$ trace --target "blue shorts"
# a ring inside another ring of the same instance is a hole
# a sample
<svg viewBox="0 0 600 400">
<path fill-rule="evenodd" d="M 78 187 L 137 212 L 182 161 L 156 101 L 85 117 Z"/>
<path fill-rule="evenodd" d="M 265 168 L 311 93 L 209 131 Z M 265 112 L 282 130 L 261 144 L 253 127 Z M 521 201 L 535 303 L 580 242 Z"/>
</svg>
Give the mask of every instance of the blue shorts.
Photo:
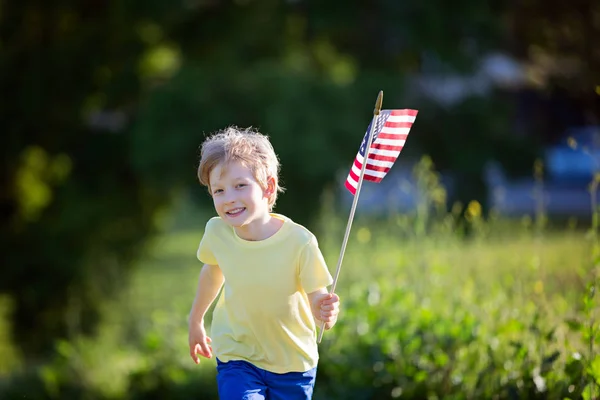
<svg viewBox="0 0 600 400">
<path fill-rule="evenodd" d="M 311 400 L 316 376 L 316 367 L 306 372 L 293 372 L 278 374 L 261 369 L 245 361 L 236 361 L 222 362 L 217 359 L 217 381 L 220 400 Z"/>
</svg>

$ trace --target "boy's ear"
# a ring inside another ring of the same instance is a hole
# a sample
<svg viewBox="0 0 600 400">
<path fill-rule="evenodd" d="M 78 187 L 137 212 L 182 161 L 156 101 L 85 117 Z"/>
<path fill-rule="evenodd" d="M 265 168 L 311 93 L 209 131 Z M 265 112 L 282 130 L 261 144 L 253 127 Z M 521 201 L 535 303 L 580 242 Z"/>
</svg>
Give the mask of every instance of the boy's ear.
<svg viewBox="0 0 600 400">
<path fill-rule="evenodd" d="M 274 194 L 276 189 L 275 190 L 276 185 L 275 180 L 273 177 L 268 177 L 267 179 L 267 183 L 265 191 L 265 195 L 268 197 L 270 197 Z"/>
</svg>

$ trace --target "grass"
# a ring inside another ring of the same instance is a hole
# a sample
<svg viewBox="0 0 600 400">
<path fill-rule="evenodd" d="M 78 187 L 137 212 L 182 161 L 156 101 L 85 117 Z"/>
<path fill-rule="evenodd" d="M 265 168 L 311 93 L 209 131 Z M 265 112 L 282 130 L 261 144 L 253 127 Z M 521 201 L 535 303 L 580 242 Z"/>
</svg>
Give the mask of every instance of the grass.
<svg viewBox="0 0 600 400">
<path fill-rule="evenodd" d="M 534 321 L 549 331 L 552 327 L 559 343 L 552 344 L 553 348 L 561 347 L 563 368 L 570 352 L 583 348 L 580 337 L 568 331 L 564 321 L 581 313 L 581 293 L 585 290 L 590 262 L 591 243 L 581 231 L 544 232 L 542 237 L 534 229 L 521 224 L 496 231 L 493 226 L 486 226 L 487 232 L 468 240 L 444 233 L 419 237 L 412 235 L 414 220 L 398 216 L 375 224 L 367 218 L 357 218 L 345 256 L 337 292 L 345 303 L 339 326 L 325 334 L 322 346 L 322 363 L 339 363 L 338 355 L 352 350 L 351 343 L 359 336 L 369 343 L 402 334 L 415 353 L 428 351 L 424 343 L 417 345 L 410 341 L 419 335 L 397 325 L 416 319 L 439 331 L 426 346 L 435 349 L 435 342 L 448 333 L 472 323 L 477 332 L 479 347 L 471 351 L 477 359 L 488 347 L 504 354 L 505 362 L 510 363 L 509 341 L 522 339 L 533 352 L 540 351 L 536 336 L 531 334 L 529 325 Z M 120 300 L 120 313 L 113 313 L 112 325 L 129 326 L 133 337 L 143 338 L 143 343 L 132 348 L 149 347 L 162 355 L 167 341 L 168 356 L 182 373 L 182 380 L 197 373 L 214 386 L 214 361 L 205 360 L 199 370 L 187 356 L 186 317 L 193 297 L 200 266 L 194 256 L 202 231 L 189 229 L 169 233 L 152 244 L 153 249 L 141 263 L 129 289 Z M 337 262 L 345 220 L 329 214 L 319 235 L 322 249 L 333 274 Z M 347 394 L 316 390 L 316 395 L 342 399 Z M 483 369 L 491 358 L 484 358 L 476 364 Z M 349 368 L 357 361 L 341 359 Z M 197 224 L 202 226 L 207 217 L 202 217 Z M 367 360 L 375 364 L 382 361 Z M 515 362 L 515 369 L 522 367 Z"/>
<path fill-rule="evenodd" d="M 511 221 L 494 216 L 484 221 L 475 202 L 468 207 L 467 220 L 472 234 L 466 237 L 456 234 L 456 214 L 442 212 L 438 206 L 444 197 L 431 174 L 426 186 L 434 195 L 413 215 L 394 214 L 381 218 L 356 216 L 337 287 L 343 306 L 338 325 L 324 335 L 315 399 L 455 398 L 538 399 L 596 398 L 600 374 L 595 293 L 598 265 L 597 220 L 592 221 L 590 230 L 550 229 L 543 215 Z M 214 360 L 205 360 L 197 367 L 188 355 L 186 317 L 192 302 L 201 265 L 194 257 L 205 223 L 210 214 L 182 204 L 162 236 L 151 242 L 124 294 L 105 303 L 105 319 L 97 337 L 58 342 L 55 356 L 38 370 L 46 398 L 65 398 L 64 385 L 67 381 L 80 390 L 68 398 L 102 399 L 195 398 L 216 399 Z M 320 227 L 316 231 L 323 252 L 333 275 L 348 215 L 334 214 L 332 204 L 325 201 Z M 19 362 L 18 357 L 7 344 L 6 324 L 0 321 L 0 374 Z M 0 316 L 10 303 L 0 298 Z"/>
</svg>

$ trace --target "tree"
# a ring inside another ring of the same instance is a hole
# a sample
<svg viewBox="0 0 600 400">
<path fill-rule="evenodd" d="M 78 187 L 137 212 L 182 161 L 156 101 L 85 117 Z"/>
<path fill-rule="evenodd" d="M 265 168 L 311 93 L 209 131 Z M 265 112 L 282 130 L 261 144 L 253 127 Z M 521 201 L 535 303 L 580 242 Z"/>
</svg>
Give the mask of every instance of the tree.
<svg viewBox="0 0 600 400">
<path fill-rule="evenodd" d="M 91 332 L 96 321 L 99 302 L 125 281 L 131 263 L 144 239 L 153 231 L 153 214 L 168 202 L 168 195 L 157 190 L 136 173 L 130 161 L 132 151 L 127 122 L 120 122 L 138 101 L 141 88 L 137 67 L 147 50 L 134 25 L 147 17 L 137 3 L 127 7 L 118 3 L 96 2 L 89 3 L 63 2 L 59 5 L 42 2 L 12 2 L 3 5 L 0 35 L 4 56 L 0 66 L 0 87 L 7 96 L 0 112 L 3 123 L 2 174 L 0 179 L 1 239 L 0 263 L 3 267 L 0 291 L 14 298 L 13 325 L 16 339 L 26 354 L 38 354 L 51 348 L 54 338 L 67 336 L 70 332 Z M 103 116 L 102 110 L 115 111 Z"/>
<path fill-rule="evenodd" d="M 551 140 L 564 135 L 564 130 L 572 125 L 596 125 L 600 123 L 600 54 L 597 50 L 597 44 L 600 37 L 600 26 L 597 22 L 600 15 L 600 3 L 587 0 L 577 0 L 573 2 L 549 1 L 534 1 L 518 2 L 506 13 L 510 28 L 507 43 L 514 55 L 526 63 L 531 79 L 531 86 L 541 93 L 543 98 L 547 104 L 541 125 L 542 135 Z M 566 113 L 573 115 L 567 120 L 557 118 Z"/>
<path fill-rule="evenodd" d="M 178 191 L 194 185 L 198 150 L 204 134 L 231 124 L 256 127 L 271 136 L 283 162 L 283 184 L 289 189 L 278 203 L 278 209 L 309 225 L 316 214 L 323 188 L 335 182 L 338 169 L 348 170 L 371 116 L 373 101 L 381 88 L 386 92 L 385 107 L 405 106 L 405 73 L 418 72 L 421 54 L 429 49 L 453 67 L 464 71 L 500 34 L 494 9 L 476 0 L 397 3 L 350 1 L 341 8 L 315 1 L 205 2 L 176 1 L 94 2 L 83 3 L 66 0 L 57 5 L 40 2 L 12 2 L 2 7 L 0 88 L 12 98 L 0 110 L 4 124 L 0 186 L 1 236 L 0 262 L 3 268 L 0 292 L 13 296 L 15 336 L 25 353 L 39 354 L 52 348 L 53 340 L 77 332 L 93 332 L 100 302 L 126 283 L 133 261 L 156 229 L 155 218 Z M 447 132 L 435 117 L 455 118 L 439 112 L 420 115 L 411 138 L 414 149 L 439 154 L 451 169 L 470 159 L 467 169 L 480 168 L 480 150 L 464 147 L 460 157 L 445 152 Z M 463 135 L 482 139 L 491 134 L 483 115 L 477 124 L 459 126 Z M 466 102 L 463 113 L 490 112 L 489 108 Z M 477 38 L 471 50 L 457 45 L 468 38 Z M 438 125 L 429 138 L 419 127 L 434 126 Z"/>
</svg>

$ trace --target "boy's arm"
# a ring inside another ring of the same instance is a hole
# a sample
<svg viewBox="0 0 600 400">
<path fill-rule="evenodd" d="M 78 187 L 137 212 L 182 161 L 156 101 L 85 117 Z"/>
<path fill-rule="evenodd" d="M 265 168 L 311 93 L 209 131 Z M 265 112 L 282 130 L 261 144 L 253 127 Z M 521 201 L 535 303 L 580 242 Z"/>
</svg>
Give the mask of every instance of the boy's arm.
<svg viewBox="0 0 600 400">
<path fill-rule="evenodd" d="M 196 364 L 200 362 L 198 354 L 208 358 L 212 357 L 211 339 L 206 334 L 204 326 L 204 317 L 208 309 L 218 294 L 224 282 L 224 278 L 220 269 L 217 265 L 213 265 L 205 264 L 201 270 L 196 294 L 189 317 L 189 332 L 188 339 L 189 341 L 190 355 Z"/>
<path fill-rule="evenodd" d="M 308 294 L 309 299 L 313 316 L 318 321 L 325 322 L 324 328 L 327 330 L 331 329 L 337 321 L 337 317 L 339 313 L 339 298 L 337 294 L 330 294 L 324 287 Z"/>
<path fill-rule="evenodd" d="M 189 324 L 197 324 L 203 322 L 206 312 L 217 296 L 224 282 L 224 277 L 220 268 L 218 265 L 213 265 L 205 264 L 200 273 L 196 294 L 189 316 Z"/>
</svg>

